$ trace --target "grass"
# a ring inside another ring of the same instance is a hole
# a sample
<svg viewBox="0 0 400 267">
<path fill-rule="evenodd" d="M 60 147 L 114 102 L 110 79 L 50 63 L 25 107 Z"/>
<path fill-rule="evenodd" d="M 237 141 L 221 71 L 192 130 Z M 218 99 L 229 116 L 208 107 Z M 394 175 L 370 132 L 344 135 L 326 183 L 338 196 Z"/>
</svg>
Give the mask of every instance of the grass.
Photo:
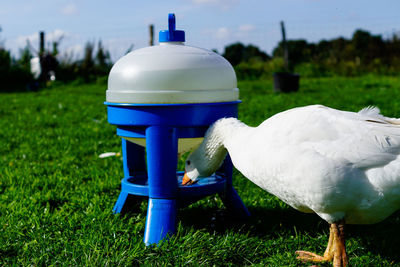
<svg viewBox="0 0 400 267">
<path fill-rule="evenodd" d="M 328 225 L 317 216 L 298 212 L 254 185 L 235 171 L 234 185 L 253 216 L 246 222 L 233 221 L 225 211 L 221 202 L 216 195 L 206 198 L 179 212 L 178 232 L 169 241 L 153 247 L 145 247 L 142 242 L 146 212 L 146 203 L 142 203 L 137 211 L 121 215 L 112 215 L 112 208 L 118 196 L 122 171 L 121 157 L 98 158 L 99 154 L 110 151 L 120 152 L 120 141 L 115 132 L 115 127 L 108 124 L 104 105 L 106 84 L 66 85 L 56 84 L 50 88 L 34 93 L 0 93 L 0 265 L 36 265 L 40 266 L 57 265 L 123 265 L 145 265 L 242 266 L 246 265 L 265 266 L 310 266 L 296 261 L 294 251 L 300 249 L 323 253 L 328 240 Z M 240 119 L 251 125 L 256 125 L 275 113 L 297 106 L 319 103 L 337 108 L 355 111 L 369 105 L 378 105 L 384 115 L 400 117 L 400 77 L 365 76 L 353 78 L 326 78 L 302 79 L 300 92 L 287 94 L 273 94 L 271 81 L 243 81 L 239 83 L 241 92 Z M 367 226 L 349 226 L 347 245 L 351 266 L 400 266 L 400 229 L 399 225 L 400 213 L 398 212 L 379 224 Z"/>
</svg>

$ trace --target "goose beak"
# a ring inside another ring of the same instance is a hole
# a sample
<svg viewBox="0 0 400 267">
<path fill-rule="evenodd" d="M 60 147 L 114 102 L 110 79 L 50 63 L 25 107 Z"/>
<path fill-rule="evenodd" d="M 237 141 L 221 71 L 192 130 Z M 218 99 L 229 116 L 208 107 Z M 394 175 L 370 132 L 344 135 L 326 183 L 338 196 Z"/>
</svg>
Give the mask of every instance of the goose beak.
<svg viewBox="0 0 400 267">
<path fill-rule="evenodd" d="M 190 185 L 194 183 L 195 182 L 188 177 L 186 172 L 185 171 L 182 181 L 182 185 L 185 186 Z"/>
</svg>

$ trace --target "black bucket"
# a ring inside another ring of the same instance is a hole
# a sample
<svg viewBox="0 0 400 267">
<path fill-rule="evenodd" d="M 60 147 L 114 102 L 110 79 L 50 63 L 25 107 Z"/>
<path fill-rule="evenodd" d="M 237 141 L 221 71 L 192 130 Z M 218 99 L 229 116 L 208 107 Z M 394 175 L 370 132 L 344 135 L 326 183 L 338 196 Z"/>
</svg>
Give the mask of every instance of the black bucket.
<svg viewBox="0 0 400 267">
<path fill-rule="evenodd" d="M 299 87 L 299 82 L 300 76 L 299 74 L 284 72 L 278 72 L 273 74 L 274 82 L 274 91 L 277 92 L 294 92 L 298 91 Z"/>
</svg>

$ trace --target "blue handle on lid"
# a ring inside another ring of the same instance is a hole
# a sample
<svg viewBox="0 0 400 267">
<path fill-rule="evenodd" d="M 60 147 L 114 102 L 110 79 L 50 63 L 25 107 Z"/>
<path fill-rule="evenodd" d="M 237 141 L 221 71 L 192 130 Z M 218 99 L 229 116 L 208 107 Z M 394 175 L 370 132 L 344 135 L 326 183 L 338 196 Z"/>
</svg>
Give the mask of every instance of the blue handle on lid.
<svg viewBox="0 0 400 267">
<path fill-rule="evenodd" d="M 176 30 L 176 21 L 174 13 L 170 13 L 168 19 L 168 30 L 163 30 L 159 32 L 159 42 L 185 42 L 185 32 L 181 30 Z"/>
</svg>

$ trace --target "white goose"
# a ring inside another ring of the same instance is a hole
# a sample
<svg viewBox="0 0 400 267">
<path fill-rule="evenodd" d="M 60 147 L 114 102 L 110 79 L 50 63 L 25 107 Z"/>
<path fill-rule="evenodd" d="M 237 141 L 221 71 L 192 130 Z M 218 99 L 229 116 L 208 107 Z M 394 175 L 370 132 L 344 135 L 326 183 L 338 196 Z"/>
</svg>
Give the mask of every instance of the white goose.
<svg viewBox="0 0 400 267">
<path fill-rule="evenodd" d="M 330 224 L 330 236 L 324 256 L 305 251 L 295 251 L 299 260 L 316 262 L 333 261 L 333 266 L 346 266 L 348 262 L 345 246 L 344 229 L 345 224 L 371 224 L 381 221 L 400 208 L 400 120 L 382 116 L 378 108 L 366 108 L 357 113 L 336 110 L 320 105 L 313 105 L 289 110 L 275 115 L 256 127 L 250 127 L 234 118 L 220 119 L 209 128 L 202 143 L 187 159 L 183 184 L 191 184 L 201 177 L 208 176 L 217 170 L 228 151 L 236 168 L 251 181 L 299 211 L 310 213 L 315 212 Z"/>
</svg>

